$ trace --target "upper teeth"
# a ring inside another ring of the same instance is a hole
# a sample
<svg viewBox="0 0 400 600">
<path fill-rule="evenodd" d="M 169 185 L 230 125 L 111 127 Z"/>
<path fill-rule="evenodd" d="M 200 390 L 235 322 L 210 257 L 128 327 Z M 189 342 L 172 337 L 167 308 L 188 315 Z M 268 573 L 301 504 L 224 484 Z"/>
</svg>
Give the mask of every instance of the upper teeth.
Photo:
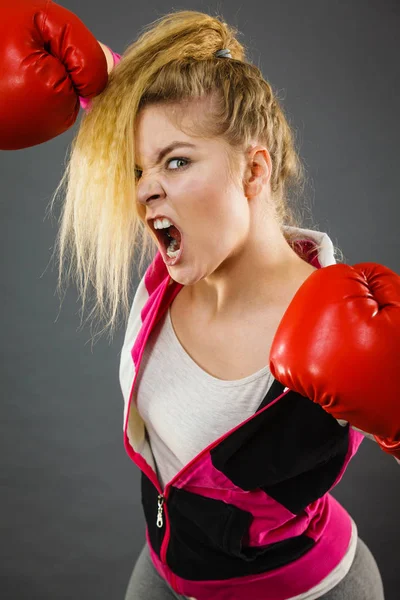
<svg viewBox="0 0 400 600">
<path fill-rule="evenodd" d="M 168 218 L 159 218 L 154 220 L 154 228 L 156 229 L 160 229 L 169 227 L 173 225 Z"/>
</svg>

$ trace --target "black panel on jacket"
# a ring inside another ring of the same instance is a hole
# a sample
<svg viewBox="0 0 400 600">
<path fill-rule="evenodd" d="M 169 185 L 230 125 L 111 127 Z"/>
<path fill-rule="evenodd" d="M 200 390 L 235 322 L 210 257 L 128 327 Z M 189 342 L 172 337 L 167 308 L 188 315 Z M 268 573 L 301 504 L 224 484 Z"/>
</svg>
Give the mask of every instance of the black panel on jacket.
<svg viewBox="0 0 400 600">
<path fill-rule="evenodd" d="M 309 504 L 328 491 L 336 479 L 344 463 L 349 443 L 349 424 L 343 427 L 316 403 L 290 390 L 286 395 L 231 434 L 210 451 L 212 464 L 236 485 L 245 490 L 263 489 L 292 512 L 298 514 Z M 261 406 L 265 406 L 271 403 L 271 396 L 283 387 L 272 385 Z"/>
</svg>

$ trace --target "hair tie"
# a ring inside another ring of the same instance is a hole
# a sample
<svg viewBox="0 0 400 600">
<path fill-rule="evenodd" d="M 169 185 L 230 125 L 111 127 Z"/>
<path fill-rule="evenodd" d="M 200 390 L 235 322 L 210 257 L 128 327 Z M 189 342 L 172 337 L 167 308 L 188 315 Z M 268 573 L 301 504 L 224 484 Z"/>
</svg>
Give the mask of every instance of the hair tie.
<svg viewBox="0 0 400 600">
<path fill-rule="evenodd" d="M 215 54 L 215 57 L 230 58 L 232 58 L 231 54 L 229 49 L 220 49 L 222 50 L 218 50 Z"/>
</svg>

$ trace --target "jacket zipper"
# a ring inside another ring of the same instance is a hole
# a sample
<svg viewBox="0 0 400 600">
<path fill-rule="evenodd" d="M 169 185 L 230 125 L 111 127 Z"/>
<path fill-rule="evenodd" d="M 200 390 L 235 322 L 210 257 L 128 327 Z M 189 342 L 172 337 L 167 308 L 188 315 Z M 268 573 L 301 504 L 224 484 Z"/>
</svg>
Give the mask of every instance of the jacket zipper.
<svg viewBox="0 0 400 600">
<path fill-rule="evenodd" d="M 163 526 L 163 517 L 162 512 L 163 508 L 162 508 L 164 501 L 164 496 L 161 494 L 159 494 L 158 497 L 158 505 L 157 520 L 156 525 L 157 523 L 157 527 L 162 528 Z"/>
</svg>

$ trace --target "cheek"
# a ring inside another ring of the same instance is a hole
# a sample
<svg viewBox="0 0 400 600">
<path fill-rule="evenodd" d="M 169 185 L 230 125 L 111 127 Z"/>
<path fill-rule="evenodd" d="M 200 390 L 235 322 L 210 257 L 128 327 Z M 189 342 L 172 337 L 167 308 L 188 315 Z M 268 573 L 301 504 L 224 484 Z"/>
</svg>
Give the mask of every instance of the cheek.
<svg viewBox="0 0 400 600">
<path fill-rule="evenodd" d="M 179 197 L 182 201 L 178 211 L 182 216 L 182 228 L 185 221 L 190 224 L 189 229 L 203 240 L 207 240 L 208 244 L 215 245 L 223 243 L 230 245 L 244 236 L 246 225 L 246 211 L 245 198 L 239 196 L 238 191 L 231 181 L 227 179 L 226 174 L 223 170 L 221 174 L 215 173 L 211 176 L 209 172 L 188 178 L 183 182 L 179 192 Z"/>
<path fill-rule="evenodd" d="M 221 195 L 213 198 L 209 197 L 213 202 L 209 201 L 205 202 L 205 210 L 203 216 L 196 221 L 196 228 L 198 239 L 210 249 L 214 249 L 215 253 L 224 255 L 231 252 L 233 248 L 243 244 L 247 237 L 247 225 L 246 214 L 239 210 L 237 204 L 240 204 L 237 198 L 233 197 L 221 199 Z"/>
</svg>

